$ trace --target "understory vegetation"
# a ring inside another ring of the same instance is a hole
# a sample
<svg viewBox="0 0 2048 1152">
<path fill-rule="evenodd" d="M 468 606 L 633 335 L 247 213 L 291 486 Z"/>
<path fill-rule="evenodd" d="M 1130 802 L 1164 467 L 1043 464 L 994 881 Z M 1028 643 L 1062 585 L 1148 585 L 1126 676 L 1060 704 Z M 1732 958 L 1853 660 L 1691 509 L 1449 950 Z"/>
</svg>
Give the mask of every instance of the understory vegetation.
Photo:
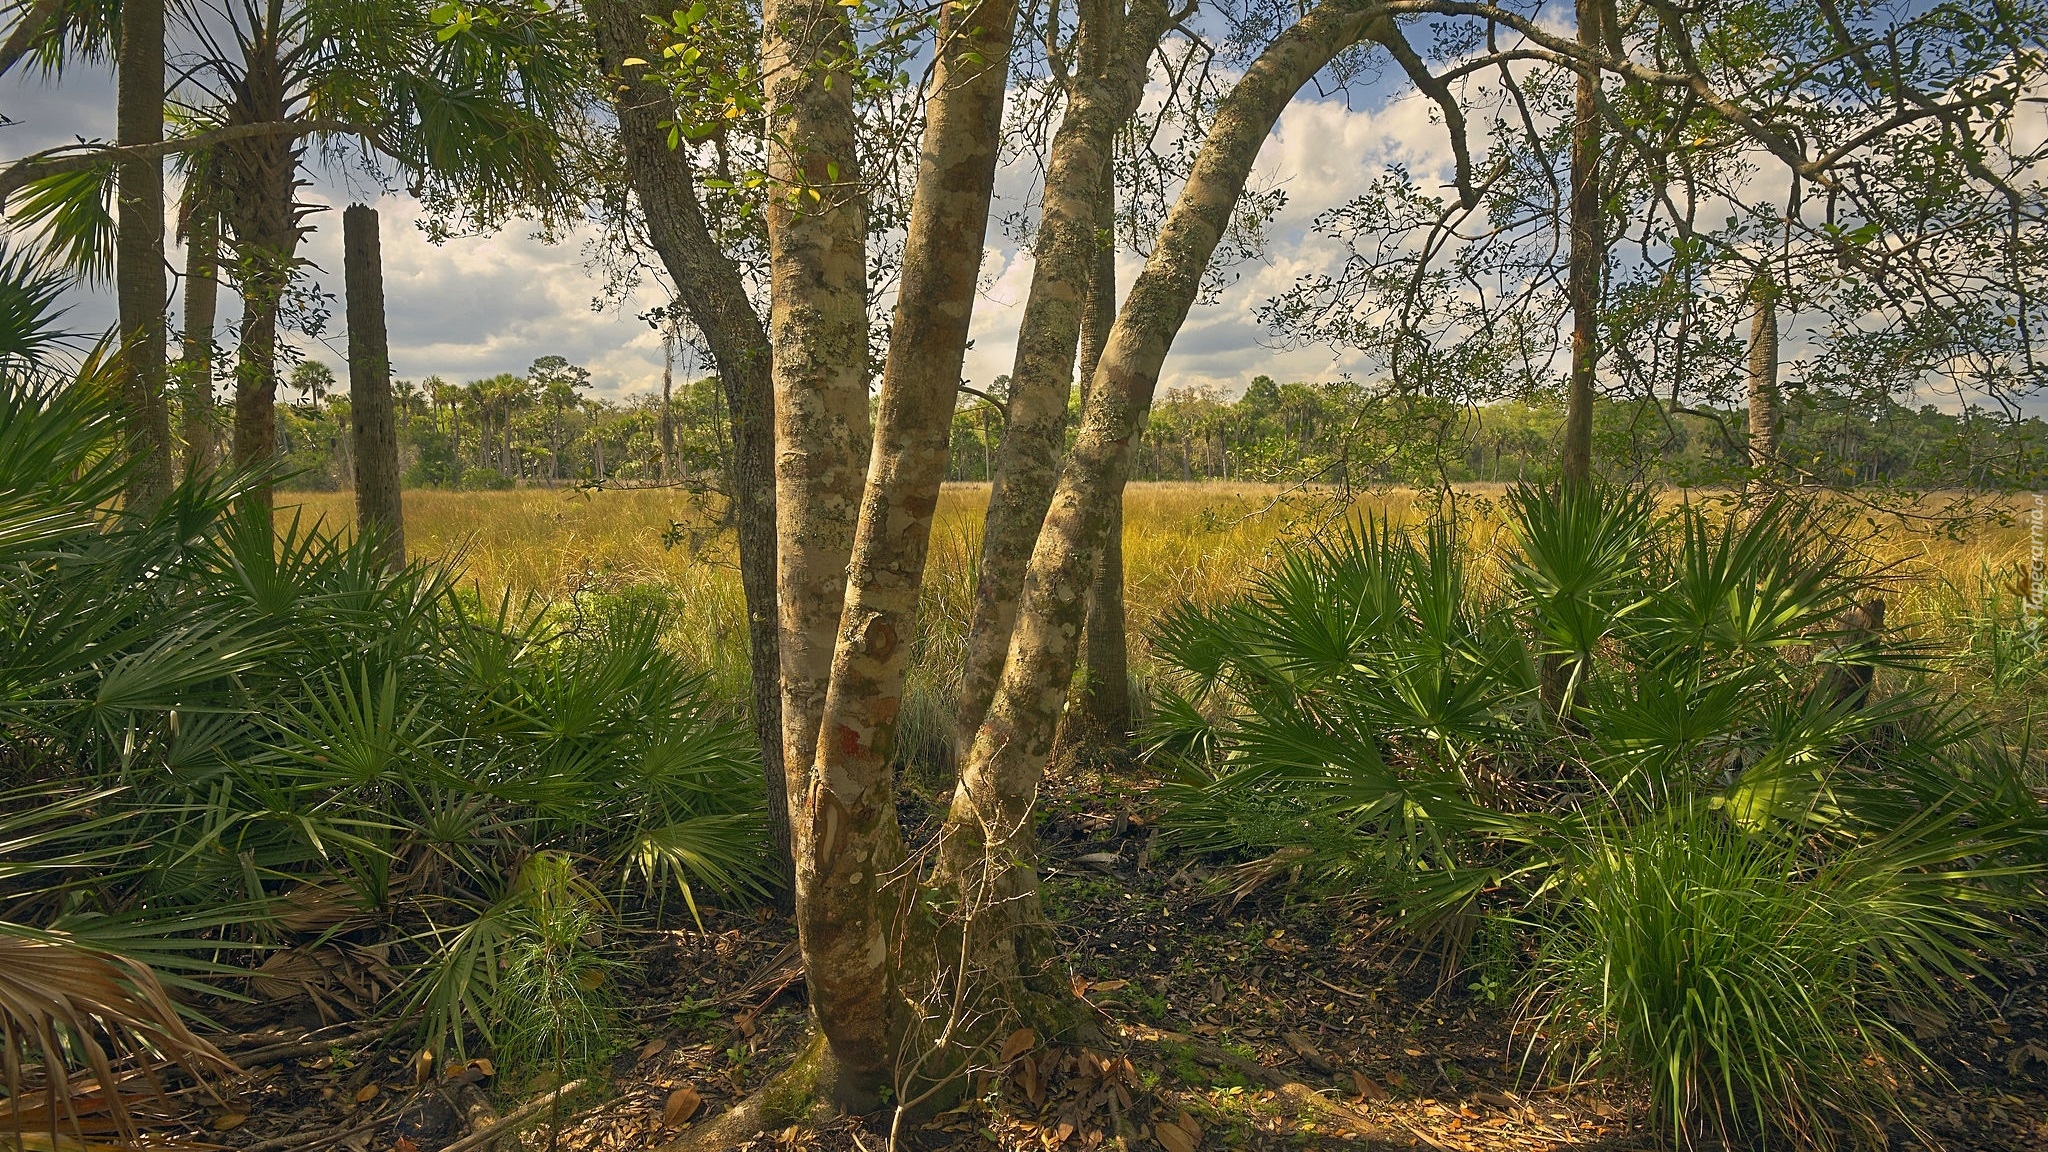
<svg viewBox="0 0 2048 1152">
<path fill-rule="evenodd" d="M 1241 597 L 1174 612 L 1152 637 L 1165 666 L 1146 740 L 1152 759 L 1176 766 L 1169 819 L 1188 848 L 1244 854 L 1240 884 L 1288 870 L 1374 897 L 1412 929 L 1439 934 L 1456 950 L 1493 924 L 1524 935 L 1476 989 L 1516 988 L 1556 1059 L 1642 1078 L 1674 1140 L 1783 1138 L 1824 1147 L 1845 1136 L 1881 1142 L 1903 1086 L 1928 1065 L 1904 1020 L 1944 1017 L 1959 997 L 1985 996 L 1986 963 L 2037 905 L 2044 825 L 2038 802 L 2039 754 L 2030 726 L 1997 728 L 1931 678 L 1953 652 L 1883 631 L 1883 591 L 1843 540 L 1841 519 L 1807 501 L 1689 502 L 1663 512 L 1648 490 L 1510 489 L 1503 537 L 1475 549 L 1453 511 L 1409 529 L 1370 518 L 1325 543 L 1292 552 Z"/>
<path fill-rule="evenodd" d="M 98 1081 L 98 1110 L 122 1110 L 108 1056 L 169 1055 L 204 1073 L 221 1061 L 187 1031 L 158 981 L 170 981 L 194 1016 L 235 998 L 311 1003 L 323 1018 L 403 1017 L 423 1048 L 449 1059 L 487 1049 L 503 1060 L 582 1068 L 606 1054 L 605 938 L 623 915 L 692 914 L 699 894 L 762 895 L 767 875 L 759 773 L 737 709 L 713 698 L 703 676 L 664 648 L 661 605 L 645 597 L 588 597 L 565 609 L 460 591 L 455 569 L 427 561 L 389 572 L 371 543 L 247 515 L 238 480 L 187 481 L 152 515 L 122 512 L 113 420 L 95 360 L 77 380 L 62 379 L 45 347 L 13 336 L 0 400 L 0 704 L 0 875 L 0 1013 L 5 1020 L 12 1129 L 65 1106 L 64 1076 L 80 1065 Z M 111 988 L 133 1003 L 124 1017 L 94 998 Z"/>
</svg>

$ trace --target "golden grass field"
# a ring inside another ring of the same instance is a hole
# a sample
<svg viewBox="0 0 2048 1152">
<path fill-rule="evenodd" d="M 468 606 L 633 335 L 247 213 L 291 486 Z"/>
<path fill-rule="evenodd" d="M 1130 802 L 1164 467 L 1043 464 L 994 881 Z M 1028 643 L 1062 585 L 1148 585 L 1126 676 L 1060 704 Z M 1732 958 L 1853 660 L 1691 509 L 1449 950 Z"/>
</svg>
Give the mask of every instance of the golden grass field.
<svg viewBox="0 0 2048 1152">
<path fill-rule="evenodd" d="M 672 489 L 529 489 L 495 492 L 408 491 L 404 496 L 408 550 L 415 557 L 455 560 L 486 598 L 536 596 L 553 600 L 644 585 L 663 588 L 677 609 L 674 642 L 738 696 L 745 668 L 744 622 L 731 533 L 716 531 L 706 497 Z M 1127 604 L 1136 670 L 1146 667 L 1144 638 L 1159 615 L 1184 600 L 1210 602 L 1235 592 L 1287 544 L 1352 513 L 1379 512 L 1398 522 L 1413 518 L 1418 493 L 1399 489 L 1360 499 L 1347 508 L 1324 496 L 1245 484 L 1133 483 L 1126 494 L 1125 544 Z M 1843 529 L 1883 575 L 1891 594 L 1891 622 L 1967 645 L 1966 617 L 1981 612 L 1987 596 L 2003 597 L 2016 611 L 2028 559 L 2027 502 L 1988 502 L 1940 533 L 1913 519 L 1864 511 L 1845 517 Z M 946 658 L 968 623 L 986 484 L 947 485 L 935 524 L 925 600 L 921 665 L 935 681 L 958 662 Z M 280 493 L 280 520 L 296 515 L 345 528 L 353 516 L 352 496 L 344 493 Z M 1501 485 L 1469 485 L 1467 529 L 1482 555 L 1499 539 Z M 1946 503 L 1932 497 L 1922 505 L 1932 510 Z"/>
</svg>

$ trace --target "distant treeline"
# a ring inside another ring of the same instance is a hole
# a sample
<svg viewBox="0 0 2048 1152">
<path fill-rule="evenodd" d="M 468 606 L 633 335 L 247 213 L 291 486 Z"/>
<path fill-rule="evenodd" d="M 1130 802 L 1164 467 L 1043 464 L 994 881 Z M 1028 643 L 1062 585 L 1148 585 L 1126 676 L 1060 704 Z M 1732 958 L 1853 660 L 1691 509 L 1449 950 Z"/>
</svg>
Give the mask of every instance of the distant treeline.
<svg viewBox="0 0 2048 1152">
<path fill-rule="evenodd" d="M 1353 382 L 1281 383 L 1261 375 L 1235 400 L 1214 389 L 1167 388 L 1154 406 L 1131 463 L 1132 479 L 1309 482 L 1358 485 L 1551 479 L 1556 473 L 1564 406 L 1550 397 L 1472 406 L 1399 395 Z M 395 383 L 402 465 L 407 486 L 486 490 L 523 484 L 664 483 L 723 489 L 731 448 L 723 393 L 715 376 L 677 383 L 668 391 L 604 401 L 583 396 L 588 373 L 551 356 L 524 375 L 504 374 L 455 386 L 439 378 Z M 1975 408 L 1956 411 L 1807 390 L 1786 394 L 1780 455 L 1799 480 L 1831 486 L 1957 487 L 1997 490 L 2048 488 L 2048 423 Z M 1645 400 L 1596 404 L 1596 461 L 1609 474 L 1680 484 L 1713 484 L 1740 479 L 1747 461 L 1746 412 Z M 299 488 L 348 487 L 348 402 L 324 367 L 308 362 L 292 375 L 299 399 L 279 406 L 281 450 Z M 953 426 L 950 477 L 961 481 L 986 481 L 1002 444 L 1004 379 L 984 395 L 963 392 Z"/>
<path fill-rule="evenodd" d="M 1212 389 L 1164 389 L 1135 448 L 1130 476 L 1145 480 L 1317 481 L 1354 484 L 1548 480 L 1557 475 L 1564 410 L 1561 399 L 1542 398 L 1474 406 L 1403 396 L 1353 382 L 1281 384 L 1262 374 L 1235 401 Z M 2048 424 L 2037 418 L 2018 420 L 1978 408 L 1947 413 L 1930 405 L 1912 408 L 1888 398 L 1858 400 L 1816 391 L 1789 391 L 1785 397 L 1780 452 L 1787 469 L 1805 482 L 1821 485 L 2038 489 L 2048 485 Z M 1680 484 L 1711 484 L 1740 479 L 1748 462 L 1746 411 L 1684 407 L 1648 399 L 1632 401 L 1599 400 L 1595 408 L 1595 463 L 1609 474 Z M 955 419 L 952 464 L 956 479 L 984 479 L 1001 433 L 1000 409 L 987 401 L 969 399 Z"/>
</svg>

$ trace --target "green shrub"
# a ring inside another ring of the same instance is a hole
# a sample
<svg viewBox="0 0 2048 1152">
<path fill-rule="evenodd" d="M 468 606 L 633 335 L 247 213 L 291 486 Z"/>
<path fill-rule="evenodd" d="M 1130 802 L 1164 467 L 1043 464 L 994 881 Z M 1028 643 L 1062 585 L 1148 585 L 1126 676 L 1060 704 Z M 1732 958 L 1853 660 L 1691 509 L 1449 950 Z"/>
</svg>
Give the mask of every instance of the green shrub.
<svg viewBox="0 0 2048 1152">
<path fill-rule="evenodd" d="M 1546 935 L 1530 1006 L 1561 1056 L 1584 1056 L 1647 1082 L 1657 1115 L 1681 1148 L 1706 1135 L 1732 1146 L 1753 1146 L 1763 1138 L 1822 1148 L 1844 1140 L 1882 1147 L 1886 1120 L 1910 1122 L 1902 1091 L 1924 1059 L 1904 1021 L 1945 1018 L 1983 950 L 1996 945 L 2014 902 L 1989 883 L 1958 883 L 1962 860 L 2012 847 L 2010 832 L 1966 832 L 1929 823 L 1818 856 L 1802 840 L 1745 833 L 1708 809 L 1596 833 L 1574 856 L 1557 916 Z"/>
</svg>

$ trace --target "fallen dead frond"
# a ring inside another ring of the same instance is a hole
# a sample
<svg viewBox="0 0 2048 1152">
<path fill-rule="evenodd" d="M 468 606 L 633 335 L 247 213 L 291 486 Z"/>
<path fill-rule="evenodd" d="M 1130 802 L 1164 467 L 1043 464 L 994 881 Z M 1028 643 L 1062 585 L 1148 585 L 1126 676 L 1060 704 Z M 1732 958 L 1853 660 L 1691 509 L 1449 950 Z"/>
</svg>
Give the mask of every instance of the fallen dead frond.
<svg viewBox="0 0 2048 1152">
<path fill-rule="evenodd" d="M 60 1143 L 59 1136 L 79 1136 L 111 1130 L 130 1139 L 137 1133 L 132 1103 L 169 1098 L 157 1072 L 173 1064 L 199 1082 L 238 1070 L 215 1046 L 191 1032 L 154 972 L 145 964 L 86 945 L 68 935 L 0 922 L 0 1066 L 3 1070 L 8 1099 L 0 1108 L 0 1131 L 19 1133 L 37 1131 Z"/>
</svg>

